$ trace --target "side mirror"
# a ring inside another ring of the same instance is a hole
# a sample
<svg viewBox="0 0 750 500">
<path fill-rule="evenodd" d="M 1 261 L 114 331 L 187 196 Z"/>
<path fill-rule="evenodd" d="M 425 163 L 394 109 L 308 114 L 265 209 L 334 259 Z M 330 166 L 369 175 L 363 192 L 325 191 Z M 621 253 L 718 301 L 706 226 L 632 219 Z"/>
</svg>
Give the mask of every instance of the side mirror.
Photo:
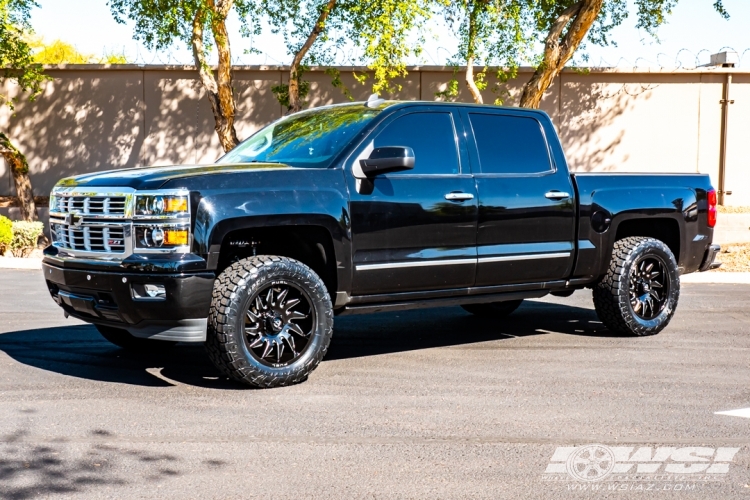
<svg viewBox="0 0 750 500">
<path fill-rule="evenodd" d="M 368 177 L 372 177 L 382 174 L 413 169 L 415 164 L 415 156 L 412 148 L 399 146 L 383 147 L 373 149 L 368 159 L 364 159 L 360 160 L 360 165 L 363 173 Z"/>
</svg>

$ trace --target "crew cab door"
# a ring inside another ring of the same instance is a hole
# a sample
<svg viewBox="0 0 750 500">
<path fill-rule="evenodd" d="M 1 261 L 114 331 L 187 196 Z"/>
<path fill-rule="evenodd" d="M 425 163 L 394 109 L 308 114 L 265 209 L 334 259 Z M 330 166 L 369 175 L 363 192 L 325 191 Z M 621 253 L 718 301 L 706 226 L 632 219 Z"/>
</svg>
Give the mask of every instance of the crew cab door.
<svg viewBox="0 0 750 500">
<path fill-rule="evenodd" d="M 352 294 L 365 295 L 470 287 L 473 283 L 476 267 L 477 192 L 468 165 L 468 157 L 464 146 L 460 147 L 456 135 L 457 111 L 447 108 L 421 106 L 401 110 L 384 120 L 352 155 L 346 167 L 349 186 L 353 256 Z M 389 146 L 405 146 L 413 149 L 415 158 L 414 170 L 383 174 L 366 179 L 359 166 L 359 160 L 368 157 L 371 149 Z"/>
<path fill-rule="evenodd" d="M 570 275 L 574 258 L 575 203 L 573 185 L 565 165 L 556 166 L 549 145 L 549 139 L 557 140 L 554 129 L 548 121 L 540 121 L 533 114 L 501 110 L 461 108 L 473 171 L 478 190 L 479 208 L 477 241 L 478 261 L 476 286 L 529 283 L 563 279 Z"/>
</svg>

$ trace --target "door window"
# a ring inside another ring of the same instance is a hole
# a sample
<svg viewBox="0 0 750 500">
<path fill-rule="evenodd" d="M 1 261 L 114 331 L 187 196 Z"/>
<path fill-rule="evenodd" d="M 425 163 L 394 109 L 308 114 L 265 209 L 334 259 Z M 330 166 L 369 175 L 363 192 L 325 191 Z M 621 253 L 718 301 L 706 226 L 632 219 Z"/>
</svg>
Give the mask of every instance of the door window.
<svg viewBox="0 0 750 500">
<path fill-rule="evenodd" d="M 419 112 L 400 116 L 386 126 L 384 130 L 378 134 L 374 141 L 374 147 L 397 146 L 411 147 L 415 155 L 415 165 L 413 170 L 386 174 L 390 176 L 417 174 L 459 174 L 459 161 L 453 122 L 451 113 L 443 112 Z"/>
<path fill-rule="evenodd" d="M 533 174 L 551 171 L 551 165 L 546 141 L 542 131 L 541 125 L 535 118 L 495 114 L 469 113 L 471 125 L 474 135 L 479 156 L 480 168 L 482 174 Z"/>
</svg>

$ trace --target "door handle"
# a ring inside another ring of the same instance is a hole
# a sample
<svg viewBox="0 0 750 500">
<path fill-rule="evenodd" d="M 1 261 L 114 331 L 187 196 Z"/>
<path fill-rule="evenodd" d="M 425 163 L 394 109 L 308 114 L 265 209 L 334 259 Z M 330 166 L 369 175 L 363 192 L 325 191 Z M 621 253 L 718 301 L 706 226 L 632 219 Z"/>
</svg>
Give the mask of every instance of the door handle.
<svg viewBox="0 0 750 500">
<path fill-rule="evenodd" d="M 445 199 L 451 201 L 464 201 L 473 199 L 474 195 L 469 193 L 457 192 L 451 192 L 444 196 Z"/>
<path fill-rule="evenodd" d="M 556 200 L 561 199 L 565 199 L 570 197 L 569 193 L 565 192 L 562 192 L 553 190 L 546 193 L 545 196 L 548 199 L 554 199 Z"/>
</svg>

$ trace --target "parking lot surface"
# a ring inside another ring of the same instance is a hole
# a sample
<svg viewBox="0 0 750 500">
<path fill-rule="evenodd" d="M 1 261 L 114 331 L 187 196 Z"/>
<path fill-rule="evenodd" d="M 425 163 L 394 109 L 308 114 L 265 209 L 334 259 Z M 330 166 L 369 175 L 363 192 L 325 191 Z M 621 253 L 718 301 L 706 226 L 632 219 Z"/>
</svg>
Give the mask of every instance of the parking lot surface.
<svg viewBox="0 0 750 500">
<path fill-rule="evenodd" d="M 498 321 L 475 318 L 457 307 L 337 318 L 330 353 L 306 383 L 280 389 L 252 390 L 222 379 L 198 346 L 179 345 L 167 354 L 135 356 L 108 343 L 90 325 L 67 318 L 48 296 L 40 271 L 0 270 L 0 498 L 426 498 L 747 498 L 750 493 L 750 418 L 715 413 L 750 408 L 750 285 L 685 284 L 676 315 L 667 329 L 653 338 L 615 337 L 598 322 L 587 289 L 568 297 L 528 301 L 508 319 Z M 594 463 L 586 478 L 569 468 Z"/>
</svg>

